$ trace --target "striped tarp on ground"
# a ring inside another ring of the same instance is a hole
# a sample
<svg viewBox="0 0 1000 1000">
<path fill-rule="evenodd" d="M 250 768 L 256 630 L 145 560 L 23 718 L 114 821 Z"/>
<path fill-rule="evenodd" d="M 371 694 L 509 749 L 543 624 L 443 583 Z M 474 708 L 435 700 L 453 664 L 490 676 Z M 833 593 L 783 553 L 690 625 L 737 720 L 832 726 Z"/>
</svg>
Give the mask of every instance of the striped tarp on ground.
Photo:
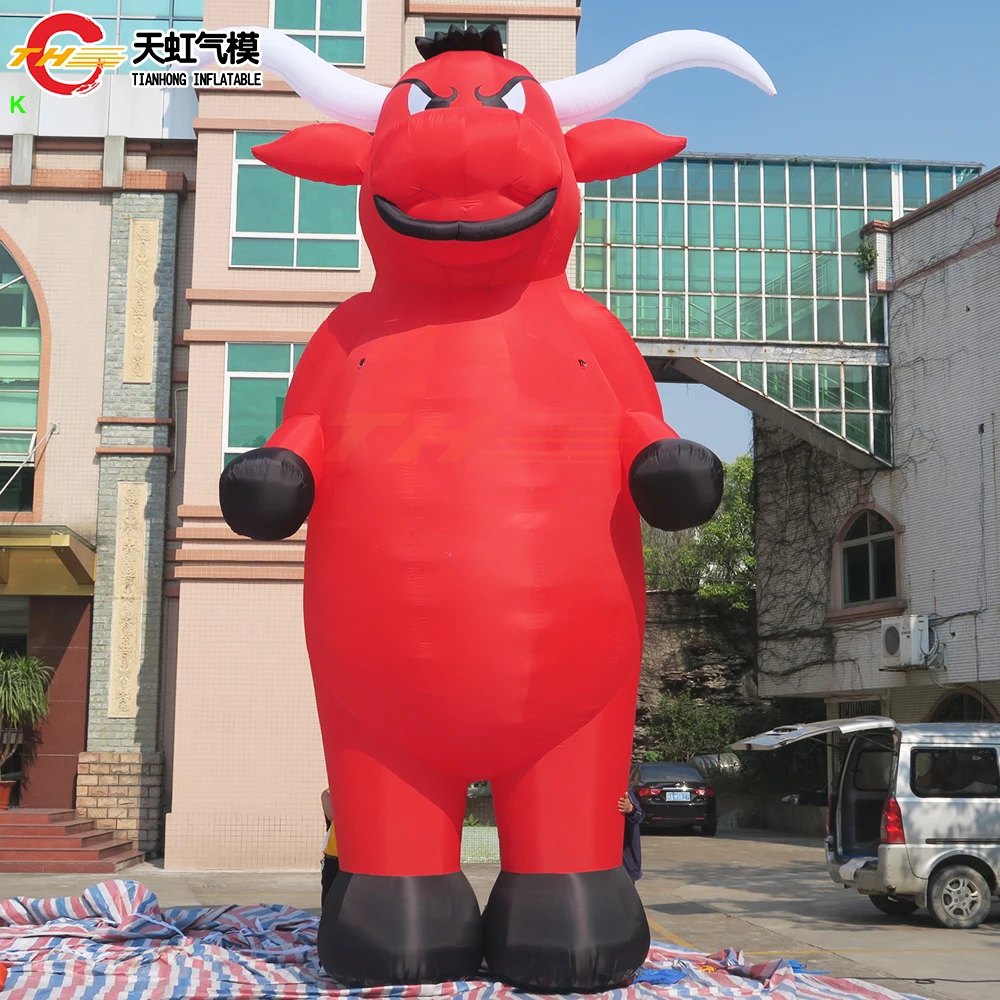
<svg viewBox="0 0 1000 1000">
<path fill-rule="evenodd" d="M 0 1000 L 186 1000 L 289 1000 L 356 997 L 363 998 L 459 997 L 463 1000 L 533 1000 L 504 986 L 484 980 L 426 986 L 352 990 L 337 987 L 325 975 L 316 960 L 315 945 L 318 919 L 303 911 L 277 906 L 159 909 L 155 896 L 136 881 L 114 880 L 97 885 L 78 897 L 43 899 L 16 898 L 0 902 L 0 961 L 10 972 Z M 634 985 L 603 995 L 609 1000 L 695 1000 L 699 998 L 730 998 L 772 1000 L 916 1000 L 871 984 L 797 972 L 792 963 L 781 961 L 748 967 L 741 953 L 731 950 L 711 956 L 654 944 L 645 970 Z"/>
</svg>

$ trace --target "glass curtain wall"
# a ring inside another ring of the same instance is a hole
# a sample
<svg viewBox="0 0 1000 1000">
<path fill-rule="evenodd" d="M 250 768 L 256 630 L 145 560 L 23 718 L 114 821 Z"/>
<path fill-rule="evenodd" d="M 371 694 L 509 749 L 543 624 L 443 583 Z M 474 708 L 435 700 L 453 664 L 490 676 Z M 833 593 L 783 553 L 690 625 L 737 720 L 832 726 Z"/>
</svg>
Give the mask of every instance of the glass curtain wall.
<svg viewBox="0 0 1000 1000">
<path fill-rule="evenodd" d="M 873 220 L 888 220 L 921 206 L 979 173 L 971 168 L 883 163 L 682 157 L 634 176 L 586 184 L 577 261 L 578 283 L 589 296 L 611 309 L 634 337 L 802 347 L 800 361 L 718 361 L 715 367 L 886 461 L 890 453 L 888 368 L 877 365 L 829 363 L 831 349 L 886 344 L 885 298 L 870 293 L 866 275 L 858 265 L 862 227 Z"/>
</svg>

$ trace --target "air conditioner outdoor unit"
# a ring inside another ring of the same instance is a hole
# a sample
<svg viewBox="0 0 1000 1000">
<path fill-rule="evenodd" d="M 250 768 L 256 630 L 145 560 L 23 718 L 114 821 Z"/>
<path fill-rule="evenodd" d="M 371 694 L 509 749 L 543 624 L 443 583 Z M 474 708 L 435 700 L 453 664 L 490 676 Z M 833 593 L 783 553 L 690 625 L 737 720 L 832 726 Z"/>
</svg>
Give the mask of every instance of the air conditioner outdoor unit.
<svg viewBox="0 0 1000 1000">
<path fill-rule="evenodd" d="M 882 620 L 881 624 L 883 668 L 891 670 L 926 666 L 928 658 L 933 649 L 934 640 L 927 616 L 910 615 Z"/>
</svg>

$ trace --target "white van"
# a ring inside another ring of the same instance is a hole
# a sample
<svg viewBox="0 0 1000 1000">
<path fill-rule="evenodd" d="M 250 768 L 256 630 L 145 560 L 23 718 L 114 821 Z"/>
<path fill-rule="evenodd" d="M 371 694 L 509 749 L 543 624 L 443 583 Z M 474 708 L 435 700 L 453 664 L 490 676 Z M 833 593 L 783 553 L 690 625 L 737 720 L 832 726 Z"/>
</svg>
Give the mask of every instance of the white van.
<svg viewBox="0 0 1000 1000">
<path fill-rule="evenodd" d="M 924 905 L 943 927 L 975 928 L 987 917 L 1000 880 L 1000 724 L 973 723 L 899 724 L 884 717 L 861 717 L 782 727 L 732 745 L 733 750 L 773 750 L 804 739 L 851 736 L 843 766 L 830 798 L 826 852 L 829 874 L 834 881 L 868 896 L 881 912 L 894 916 L 908 916 Z"/>
</svg>

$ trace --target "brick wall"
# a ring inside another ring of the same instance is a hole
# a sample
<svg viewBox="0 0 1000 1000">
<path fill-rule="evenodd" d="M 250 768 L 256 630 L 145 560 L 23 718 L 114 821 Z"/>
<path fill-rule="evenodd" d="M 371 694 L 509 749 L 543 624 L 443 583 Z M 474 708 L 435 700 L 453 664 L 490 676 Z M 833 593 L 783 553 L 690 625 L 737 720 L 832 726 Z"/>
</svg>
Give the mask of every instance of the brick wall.
<svg viewBox="0 0 1000 1000">
<path fill-rule="evenodd" d="M 98 828 L 115 830 L 120 837 L 135 842 L 141 851 L 155 852 L 161 844 L 159 799 L 162 786 L 164 765 L 162 754 L 89 752 L 80 754 L 77 783 L 77 810 L 93 820 Z"/>
</svg>

